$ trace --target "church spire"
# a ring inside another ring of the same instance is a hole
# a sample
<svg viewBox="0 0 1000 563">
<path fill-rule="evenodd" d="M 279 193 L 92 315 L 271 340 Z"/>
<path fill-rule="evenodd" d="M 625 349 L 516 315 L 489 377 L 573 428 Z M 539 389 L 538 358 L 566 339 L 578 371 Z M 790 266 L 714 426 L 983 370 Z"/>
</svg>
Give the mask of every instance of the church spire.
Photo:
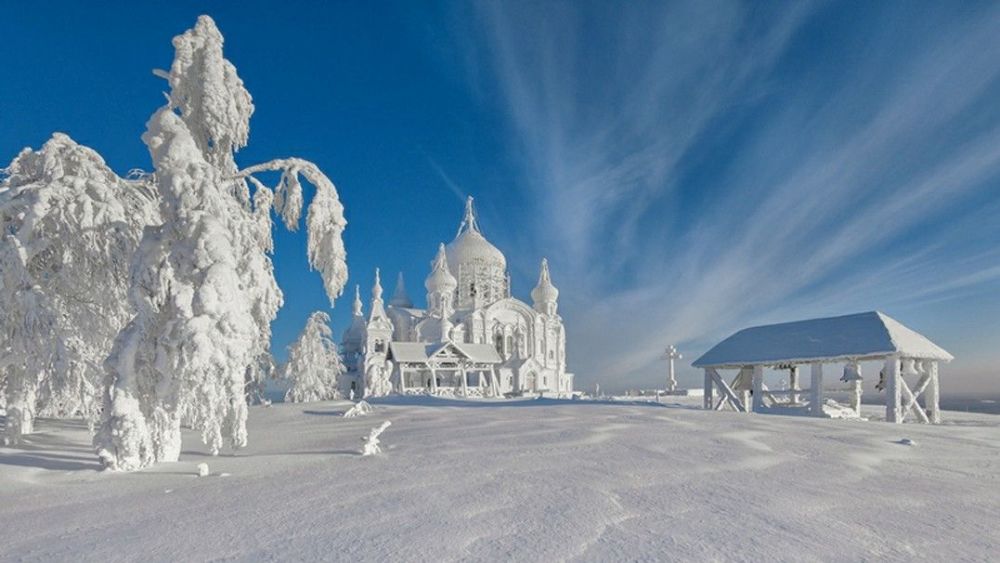
<svg viewBox="0 0 1000 563">
<path fill-rule="evenodd" d="M 391 306 L 396 307 L 409 308 L 413 306 L 412 302 L 407 293 L 404 280 L 403 273 L 399 272 L 397 277 L 397 281 L 394 293 L 389 303 Z"/>
<path fill-rule="evenodd" d="M 379 268 L 375 268 L 375 280 L 373 285 L 372 292 L 373 301 L 377 301 L 381 302 L 382 300 L 383 289 L 381 285 L 380 278 L 380 272 Z"/>
<path fill-rule="evenodd" d="M 356 289 L 353 304 L 353 316 L 358 317 L 363 316 L 362 305 L 360 294 L 360 285 L 356 283 L 355 291 Z"/>
<path fill-rule="evenodd" d="M 559 293 L 558 289 L 553 285 L 551 281 L 547 259 L 543 258 L 538 283 L 531 293 L 535 309 L 546 314 L 553 315 L 556 311 L 556 305 Z"/>
<path fill-rule="evenodd" d="M 449 270 L 446 252 L 444 244 L 440 244 L 437 255 L 431 264 L 431 272 L 425 280 L 425 287 L 427 291 L 427 300 L 429 311 L 442 317 L 450 316 L 453 293 L 458 286 L 458 282 Z"/>
<path fill-rule="evenodd" d="M 464 217 L 459 227 L 456 238 L 466 231 L 480 233 L 474 209 L 472 196 L 468 196 L 466 202 Z"/>
<path fill-rule="evenodd" d="M 380 279 L 380 272 L 378 268 L 375 269 L 375 280 L 372 289 L 372 302 L 369 320 L 380 319 L 386 319 L 386 314 L 383 305 L 383 290 Z"/>
</svg>

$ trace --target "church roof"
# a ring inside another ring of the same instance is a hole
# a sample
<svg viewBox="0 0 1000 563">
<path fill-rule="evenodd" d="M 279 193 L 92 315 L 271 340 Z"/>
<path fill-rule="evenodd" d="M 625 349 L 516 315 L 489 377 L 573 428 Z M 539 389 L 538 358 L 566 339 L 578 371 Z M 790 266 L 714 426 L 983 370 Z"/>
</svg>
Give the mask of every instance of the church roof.
<svg viewBox="0 0 1000 563">
<path fill-rule="evenodd" d="M 911 358 L 950 361 L 953 356 L 923 336 L 881 312 L 874 311 L 843 316 L 814 319 L 748 328 L 735 333 L 711 349 L 693 363 L 695 367 L 733 368 L 750 365 L 773 365 L 785 363 L 804 363 L 818 361 L 842 361 L 898 355 Z"/>
<path fill-rule="evenodd" d="M 502 252 L 489 242 L 483 235 L 479 229 L 473 206 L 473 199 L 470 195 L 467 200 L 465 214 L 455 239 L 446 246 L 447 262 L 452 274 L 457 275 L 460 267 L 470 267 L 475 264 L 481 264 L 498 266 L 501 270 L 506 270 L 506 259 Z"/>
</svg>

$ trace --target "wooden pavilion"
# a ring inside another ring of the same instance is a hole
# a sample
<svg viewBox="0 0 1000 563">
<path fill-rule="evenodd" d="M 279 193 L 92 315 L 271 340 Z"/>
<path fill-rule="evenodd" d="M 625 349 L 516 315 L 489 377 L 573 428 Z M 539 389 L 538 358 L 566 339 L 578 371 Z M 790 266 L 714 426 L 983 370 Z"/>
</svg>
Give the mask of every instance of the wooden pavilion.
<svg viewBox="0 0 1000 563">
<path fill-rule="evenodd" d="M 691 365 L 704 369 L 704 408 L 714 410 L 730 408 L 739 412 L 754 412 L 828 417 L 834 415 L 824 396 L 824 365 L 845 364 L 842 380 L 851 386 L 851 410 L 860 415 L 861 393 L 861 362 L 877 361 L 883 363 L 878 387 L 886 393 L 886 421 L 900 423 L 911 413 L 916 420 L 926 423 L 940 423 L 938 363 L 951 361 L 954 357 L 923 336 L 881 312 L 875 311 L 844 316 L 807 320 L 748 328 L 734 334 L 711 349 Z M 788 371 L 788 384 L 786 389 L 769 389 L 764 383 L 764 371 L 768 368 Z M 808 365 L 810 376 L 809 387 L 801 388 L 799 380 L 799 369 Z M 729 382 L 720 374 L 721 370 L 738 370 L 736 376 Z"/>
</svg>

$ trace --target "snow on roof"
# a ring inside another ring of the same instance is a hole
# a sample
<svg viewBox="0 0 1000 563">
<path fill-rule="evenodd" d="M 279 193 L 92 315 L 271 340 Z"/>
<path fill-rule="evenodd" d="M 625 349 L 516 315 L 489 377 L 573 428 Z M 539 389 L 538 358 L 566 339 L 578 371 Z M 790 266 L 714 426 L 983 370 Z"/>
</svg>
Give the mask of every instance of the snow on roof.
<svg viewBox="0 0 1000 563">
<path fill-rule="evenodd" d="M 456 343 L 452 344 L 472 361 L 483 363 L 502 363 L 502 359 L 494 346 L 490 344 Z"/>
<path fill-rule="evenodd" d="M 450 346 L 463 356 L 476 363 L 499 363 L 503 361 L 494 347 L 489 344 L 456 343 L 452 342 L 430 344 L 426 343 L 415 343 L 394 341 L 389 343 L 393 360 L 410 363 L 420 363 L 427 362 L 432 356 L 443 348 Z"/>
<path fill-rule="evenodd" d="M 735 333 L 708 351 L 693 363 L 693 367 L 737 367 L 749 365 L 772 365 L 782 363 L 803 363 L 815 361 L 839 361 L 851 359 L 874 358 L 897 354 L 904 357 L 950 361 L 954 357 L 923 336 L 881 312 L 874 311 L 843 316 L 814 319 L 748 328 Z"/>
</svg>

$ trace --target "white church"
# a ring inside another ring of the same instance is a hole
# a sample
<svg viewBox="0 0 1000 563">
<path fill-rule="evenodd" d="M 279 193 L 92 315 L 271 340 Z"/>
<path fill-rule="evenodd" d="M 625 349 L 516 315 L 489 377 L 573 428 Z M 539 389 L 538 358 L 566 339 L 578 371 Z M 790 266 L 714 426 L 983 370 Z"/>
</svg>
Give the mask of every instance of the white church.
<svg viewBox="0 0 1000 563">
<path fill-rule="evenodd" d="M 358 288 L 355 293 L 352 324 L 344 334 L 342 345 L 347 372 L 341 379 L 344 392 L 376 397 L 391 392 L 470 397 L 533 396 L 570 396 L 573 391 L 573 374 L 566 371 L 565 330 L 557 309 L 558 291 L 550 279 L 547 261 L 542 259 L 538 283 L 531 293 L 532 306 L 512 296 L 505 255 L 484 237 L 478 225 L 470 196 L 457 235 L 450 244 L 440 246 L 425 282 L 427 309 L 414 308 L 400 273 L 393 296 L 385 305 L 378 270 L 372 291 L 370 312 L 365 317 Z"/>
</svg>

